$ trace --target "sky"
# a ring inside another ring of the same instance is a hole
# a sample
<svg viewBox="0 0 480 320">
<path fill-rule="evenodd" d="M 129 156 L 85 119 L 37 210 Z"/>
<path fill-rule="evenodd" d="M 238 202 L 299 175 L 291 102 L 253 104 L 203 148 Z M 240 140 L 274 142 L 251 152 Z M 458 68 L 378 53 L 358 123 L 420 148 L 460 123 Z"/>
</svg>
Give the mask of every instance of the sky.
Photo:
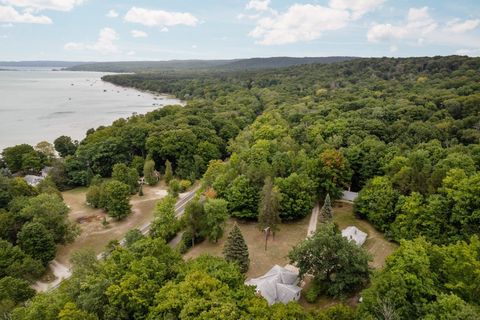
<svg viewBox="0 0 480 320">
<path fill-rule="evenodd" d="M 425 1 L 415 0 L 295 0 L 155 0 L 0 0 L 0 60 L 58 60 L 81 61 L 158 60 L 185 59 L 224 59 L 281 56 L 376 56 L 426 56 L 459 54 L 480 57 L 480 0 L 459 0 L 453 1 L 435 0 Z"/>
</svg>

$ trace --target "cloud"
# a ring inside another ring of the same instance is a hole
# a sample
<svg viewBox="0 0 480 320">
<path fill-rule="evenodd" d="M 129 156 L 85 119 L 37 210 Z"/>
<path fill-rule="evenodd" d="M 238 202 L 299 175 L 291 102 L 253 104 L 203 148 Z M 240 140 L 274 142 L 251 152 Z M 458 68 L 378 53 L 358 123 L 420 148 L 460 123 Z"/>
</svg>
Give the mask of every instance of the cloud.
<svg viewBox="0 0 480 320">
<path fill-rule="evenodd" d="M 134 51 L 128 51 L 127 54 L 127 56 L 133 56 L 137 53 Z"/>
<path fill-rule="evenodd" d="M 477 57 L 480 56 L 480 48 L 474 49 L 468 49 L 464 48 L 456 51 L 455 54 L 460 55 L 464 55 L 473 57 Z"/>
<path fill-rule="evenodd" d="M 428 11 L 428 7 L 423 7 L 421 8 L 410 8 L 405 23 L 397 25 L 388 24 L 376 24 L 371 27 L 367 33 L 367 38 L 369 42 L 378 42 L 396 39 L 416 39 L 419 43 L 423 42 L 425 37 L 427 37 L 438 29 L 438 25 L 434 19 L 430 15 Z"/>
<path fill-rule="evenodd" d="M 246 8 L 246 9 L 250 9 L 258 11 L 263 11 L 268 10 L 270 2 L 270 0 L 251 0 L 247 3 Z"/>
<path fill-rule="evenodd" d="M 43 15 L 38 16 L 27 12 L 23 13 L 19 13 L 17 10 L 12 7 L 8 6 L 0 6 L 0 23 L 19 23 L 42 24 L 52 24 L 52 20 L 48 17 Z"/>
<path fill-rule="evenodd" d="M 392 24 L 388 23 L 384 24 L 375 24 L 367 31 L 367 38 L 369 42 L 377 43 L 382 42 L 398 42 L 398 40 L 408 41 L 412 44 L 418 45 L 431 44 L 451 46 L 455 46 L 464 52 L 478 52 L 480 45 L 480 38 L 476 35 L 468 33 L 480 26 L 480 19 L 470 20 L 465 20 L 455 19 L 443 24 L 437 21 L 430 15 L 428 6 L 421 8 L 410 8 L 405 19 L 402 23 Z"/>
<path fill-rule="evenodd" d="M 197 18 L 190 13 L 186 12 L 171 12 L 160 10 L 150 10 L 136 7 L 132 7 L 127 13 L 124 18 L 126 22 L 136 23 L 151 27 L 156 26 L 165 27 L 169 27 L 177 25 L 196 26 L 198 22 L 199 22 Z"/>
<path fill-rule="evenodd" d="M 455 19 L 453 20 L 448 22 L 446 26 L 446 30 L 449 31 L 456 33 L 462 33 L 473 30 L 473 29 L 477 28 L 480 24 L 480 19 L 460 21 L 459 19 Z"/>
<path fill-rule="evenodd" d="M 273 17 L 262 18 L 257 21 L 257 26 L 248 34 L 252 37 L 258 39 L 257 43 L 269 45 L 294 43 L 300 41 L 309 41 L 319 38 L 324 31 L 330 31 L 339 29 L 345 27 L 349 20 L 349 12 L 342 10 L 334 9 L 317 5 L 305 4 L 307 5 L 295 4 L 284 13 Z"/>
<path fill-rule="evenodd" d="M 143 38 L 148 37 L 148 34 L 146 32 L 138 30 L 133 30 L 130 32 L 132 37 L 137 38 Z"/>
<path fill-rule="evenodd" d="M 351 22 L 360 18 L 367 13 L 376 9 L 383 4 L 386 0 L 330 0 L 328 6 L 309 4 L 295 4 L 289 7 L 285 13 L 279 13 L 267 7 L 270 1 L 258 1 L 252 0 L 247 5 L 247 9 L 266 10 L 270 13 L 269 17 L 265 17 L 264 13 L 255 15 L 238 15 L 237 19 L 245 19 L 256 20 L 256 26 L 248 35 L 257 39 L 257 43 L 265 45 L 285 44 L 318 39 L 324 32 L 337 30 L 345 27 Z"/>
<path fill-rule="evenodd" d="M 117 18 L 119 16 L 118 12 L 112 9 L 111 11 L 110 9 L 106 15 L 106 17 L 111 18 Z"/>
<path fill-rule="evenodd" d="M 102 54 L 117 53 L 118 49 L 115 43 L 116 40 L 118 40 L 118 35 L 114 29 L 110 28 L 103 28 L 99 34 L 98 40 L 93 44 L 86 44 L 82 43 L 70 42 L 64 45 L 64 49 L 69 51 L 80 50 L 89 50 L 96 51 Z"/>
<path fill-rule="evenodd" d="M 72 10 L 76 6 L 80 5 L 87 0 L 0 0 L 0 3 L 16 7 L 22 7 L 36 10 L 40 11 L 41 10 L 45 10 L 68 11 Z"/>
<path fill-rule="evenodd" d="M 330 0 L 329 5 L 330 8 L 341 10 L 347 10 L 351 12 L 351 19 L 355 20 L 360 18 L 367 13 L 376 9 L 382 5 L 386 0 Z"/>
</svg>

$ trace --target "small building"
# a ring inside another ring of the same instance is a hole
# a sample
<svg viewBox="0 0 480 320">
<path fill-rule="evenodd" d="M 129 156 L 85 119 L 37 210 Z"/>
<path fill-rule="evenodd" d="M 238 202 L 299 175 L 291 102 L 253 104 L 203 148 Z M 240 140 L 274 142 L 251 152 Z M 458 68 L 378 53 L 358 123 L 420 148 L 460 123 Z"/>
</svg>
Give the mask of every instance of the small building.
<svg viewBox="0 0 480 320">
<path fill-rule="evenodd" d="M 368 234 L 364 232 L 354 226 L 350 226 L 342 230 L 342 236 L 346 238 L 351 241 L 354 241 L 358 246 L 362 246 L 365 242 L 367 238 Z"/>
<path fill-rule="evenodd" d="M 41 171 L 41 176 L 45 178 L 46 177 L 49 175 L 53 168 L 54 167 L 46 167 L 48 166 L 44 167 Z"/>
<path fill-rule="evenodd" d="M 30 175 L 26 175 L 24 178 L 28 185 L 35 187 L 43 180 L 44 180 L 44 177 L 42 176 Z"/>
<path fill-rule="evenodd" d="M 358 193 L 356 192 L 351 192 L 353 191 L 344 190 L 342 195 L 341 200 L 348 202 L 352 202 L 353 203 L 358 196 Z"/>
<path fill-rule="evenodd" d="M 245 282 L 246 285 L 255 286 L 257 293 L 266 299 L 269 305 L 280 302 L 285 304 L 291 301 L 298 301 L 300 297 L 301 289 L 298 285 L 299 281 L 298 273 L 289 269 L 276 265 L 264 275 L 260 277 L 251 279 Z"/>
</svg>

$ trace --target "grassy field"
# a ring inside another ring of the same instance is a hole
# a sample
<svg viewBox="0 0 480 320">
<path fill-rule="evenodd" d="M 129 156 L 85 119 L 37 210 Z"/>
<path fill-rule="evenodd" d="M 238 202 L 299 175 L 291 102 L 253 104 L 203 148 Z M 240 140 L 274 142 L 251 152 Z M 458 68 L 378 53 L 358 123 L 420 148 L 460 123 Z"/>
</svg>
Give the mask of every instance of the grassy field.
<svg viewBox="0 0 480 320">
<path fill-rule="evenodd" d="M 246 278 L 258 277 L 268 271 L 273 265 L 277 264 L 283 266 L 288 263 L 287 255 L 293 246 L 306 238 L 307 231 L 310 215 L 301 220 L 296 222 L 281 225 L 280 230 L 275 234 L 275 239 L 269 238 L 268 243 L 267 251 L 265 251 L 265 240 L 264 233 L 258 229 L 258 223 L 250 222 L 237 222 L 248 245 L 250 257 L 250 267 Z M 205 241 L 191 249 L 184 255 L 185 259 L 193 258 L 206 253 L 216 256 L 222 256 L 222 252 L 225 240 L 233 224 L 236 220 L 230 218 L 223 238 L 216 243 Z"/>
<path fill-rule="evenodd" d="M 107 244 L 112 240 L 120 240 L 129 230 L 140 227 L 152 220 L 154 207 L 157 201 L 166 195 L 166 187 L 161 184 L 154 187 L 144 186 L 144 196 L 142 197 L 135 195 L 131 197 L 132 212 L 125 220 L 117 221 L 109 218 L 102 210 L 89 207 L 85 203 L 86 188 L 78 188 L 68 191 L 62 193 L 65 202 L 70 208 L 69 219 L 79 225 L 82 232 L 73 243 L 58 247 L 56 260 L 63 265 L 69 265 L 69 258 L 74 251 L 81 249 L 93 249 L 97 254 L 102 252 Z M 105 228 L 102 224 L 104 217 L 109 221 L 109 225 Z"/>
<path fill-rule="evenodd" d="M 377 231 L 371 224 L 364 220 L 356 218 L 353 213 L 353 207 L 351 204 L 340 202 L 336 202 L 334 206 L 334 222 L 342 229 L 348 226 L 355 226 L 368 234 L 367 240 L 363 246 L 372 256 L 371 266 L 377 269 L 383 267 L 386 259 L 398 246 L 397 244 L 387 241 L 381 232 Z"/>
<path fill-rule="evenodd" d="M 276 264 L 283 266 L 289 262 L 287 256 L 291 248 L 306 238 L 310 215 L 301 220 L 293 223 L 281 224 L 281 230 L 275 235 L 275 240 L 269 239 L 268 250 L 264 251 L 264 235 L 258 228 L 258 224 L 253 222 L 246 223 L 246 222 L 237 221 L 247 243 L 249 249 L 250 259 L 250 268 L 246 275 L 247 278 L 254 278 L 262 275 Z M 386 240 L 382 234 L 366 221 L 358 219 L 354 216 L 352 204 L 337 202 L 334 205 L 334 221 L 342 229 L 348 226 L 355 226 L 369 235 L 363 247 L 372 255 L 371 266 L 377 269 L 383 267 L 386 257 L 390 255 L 397 247 L 397 245 Z M 227 234 L 236 220 L 230 219 L 227 226 L 224 237 L 217 243 L 212 243 L 205 241 L 191 249 L 184 255 L 185 260 L 197 257 L 202 254 L 210 254 L 216 256 L 222 256 L 223 245 Z M 325 297 L 320 297 L 316 303 L 311 304 L 306 301 L 303 295 L 309 284 L 309 280 L 306 278 L 306 285 L 302 293 L 302 297 L 299 302 L 304 308 L 323 308 L 342 302 L 338 300 Z M 358 295 L 355 294 L 343 301 L 352 306 L 356 305 L 358 300 Z"/>
</svg>

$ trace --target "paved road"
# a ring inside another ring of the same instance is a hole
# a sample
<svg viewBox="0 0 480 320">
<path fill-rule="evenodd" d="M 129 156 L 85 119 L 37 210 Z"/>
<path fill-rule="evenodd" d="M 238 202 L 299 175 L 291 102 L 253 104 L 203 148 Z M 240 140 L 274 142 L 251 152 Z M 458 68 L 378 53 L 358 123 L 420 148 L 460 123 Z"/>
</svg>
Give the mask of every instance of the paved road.
<svg viewBox="0 0 480 320">
<path fill-rule="evenodd" d="M 307 237 L 309 237 L 314 234 L 317 228 L 319 211 L 320 211 L 319 204 L 317 203 L 314 208 L 313 208 L 311 217 L 309 223 L 307 234 Z"/>
<path fill-rule="evenodd" d="M 69 268 L 65 265 L 61 264 L 54 259 L 50 264 L 54 274 L 57 277 L 54 281 L 46 283 L 45 282 L 37 281 L 32 287 L 38 292 L 44 292 L 49 291 L 56 288 L 60 285 L 63 280 L 67 279 L 71 276 L 71 272 Z M 182 216 L 185 210 L 186 205 L 193 199 L 200 186 L 195 186 L 192 190 L 182 195 L 180 199 L 177 202 L 175 208 L 175 216 L 178 218 Z M 148 234 L 150 228 L 151 222 L 149 222 L 138 229 L 145 235 Z M 103 252 L 97 255 L 97 260 L 103 259 L 104 254 Z M 119 242 L 122 247 L 125 243 L 125 237 Z"/>
</svg>

